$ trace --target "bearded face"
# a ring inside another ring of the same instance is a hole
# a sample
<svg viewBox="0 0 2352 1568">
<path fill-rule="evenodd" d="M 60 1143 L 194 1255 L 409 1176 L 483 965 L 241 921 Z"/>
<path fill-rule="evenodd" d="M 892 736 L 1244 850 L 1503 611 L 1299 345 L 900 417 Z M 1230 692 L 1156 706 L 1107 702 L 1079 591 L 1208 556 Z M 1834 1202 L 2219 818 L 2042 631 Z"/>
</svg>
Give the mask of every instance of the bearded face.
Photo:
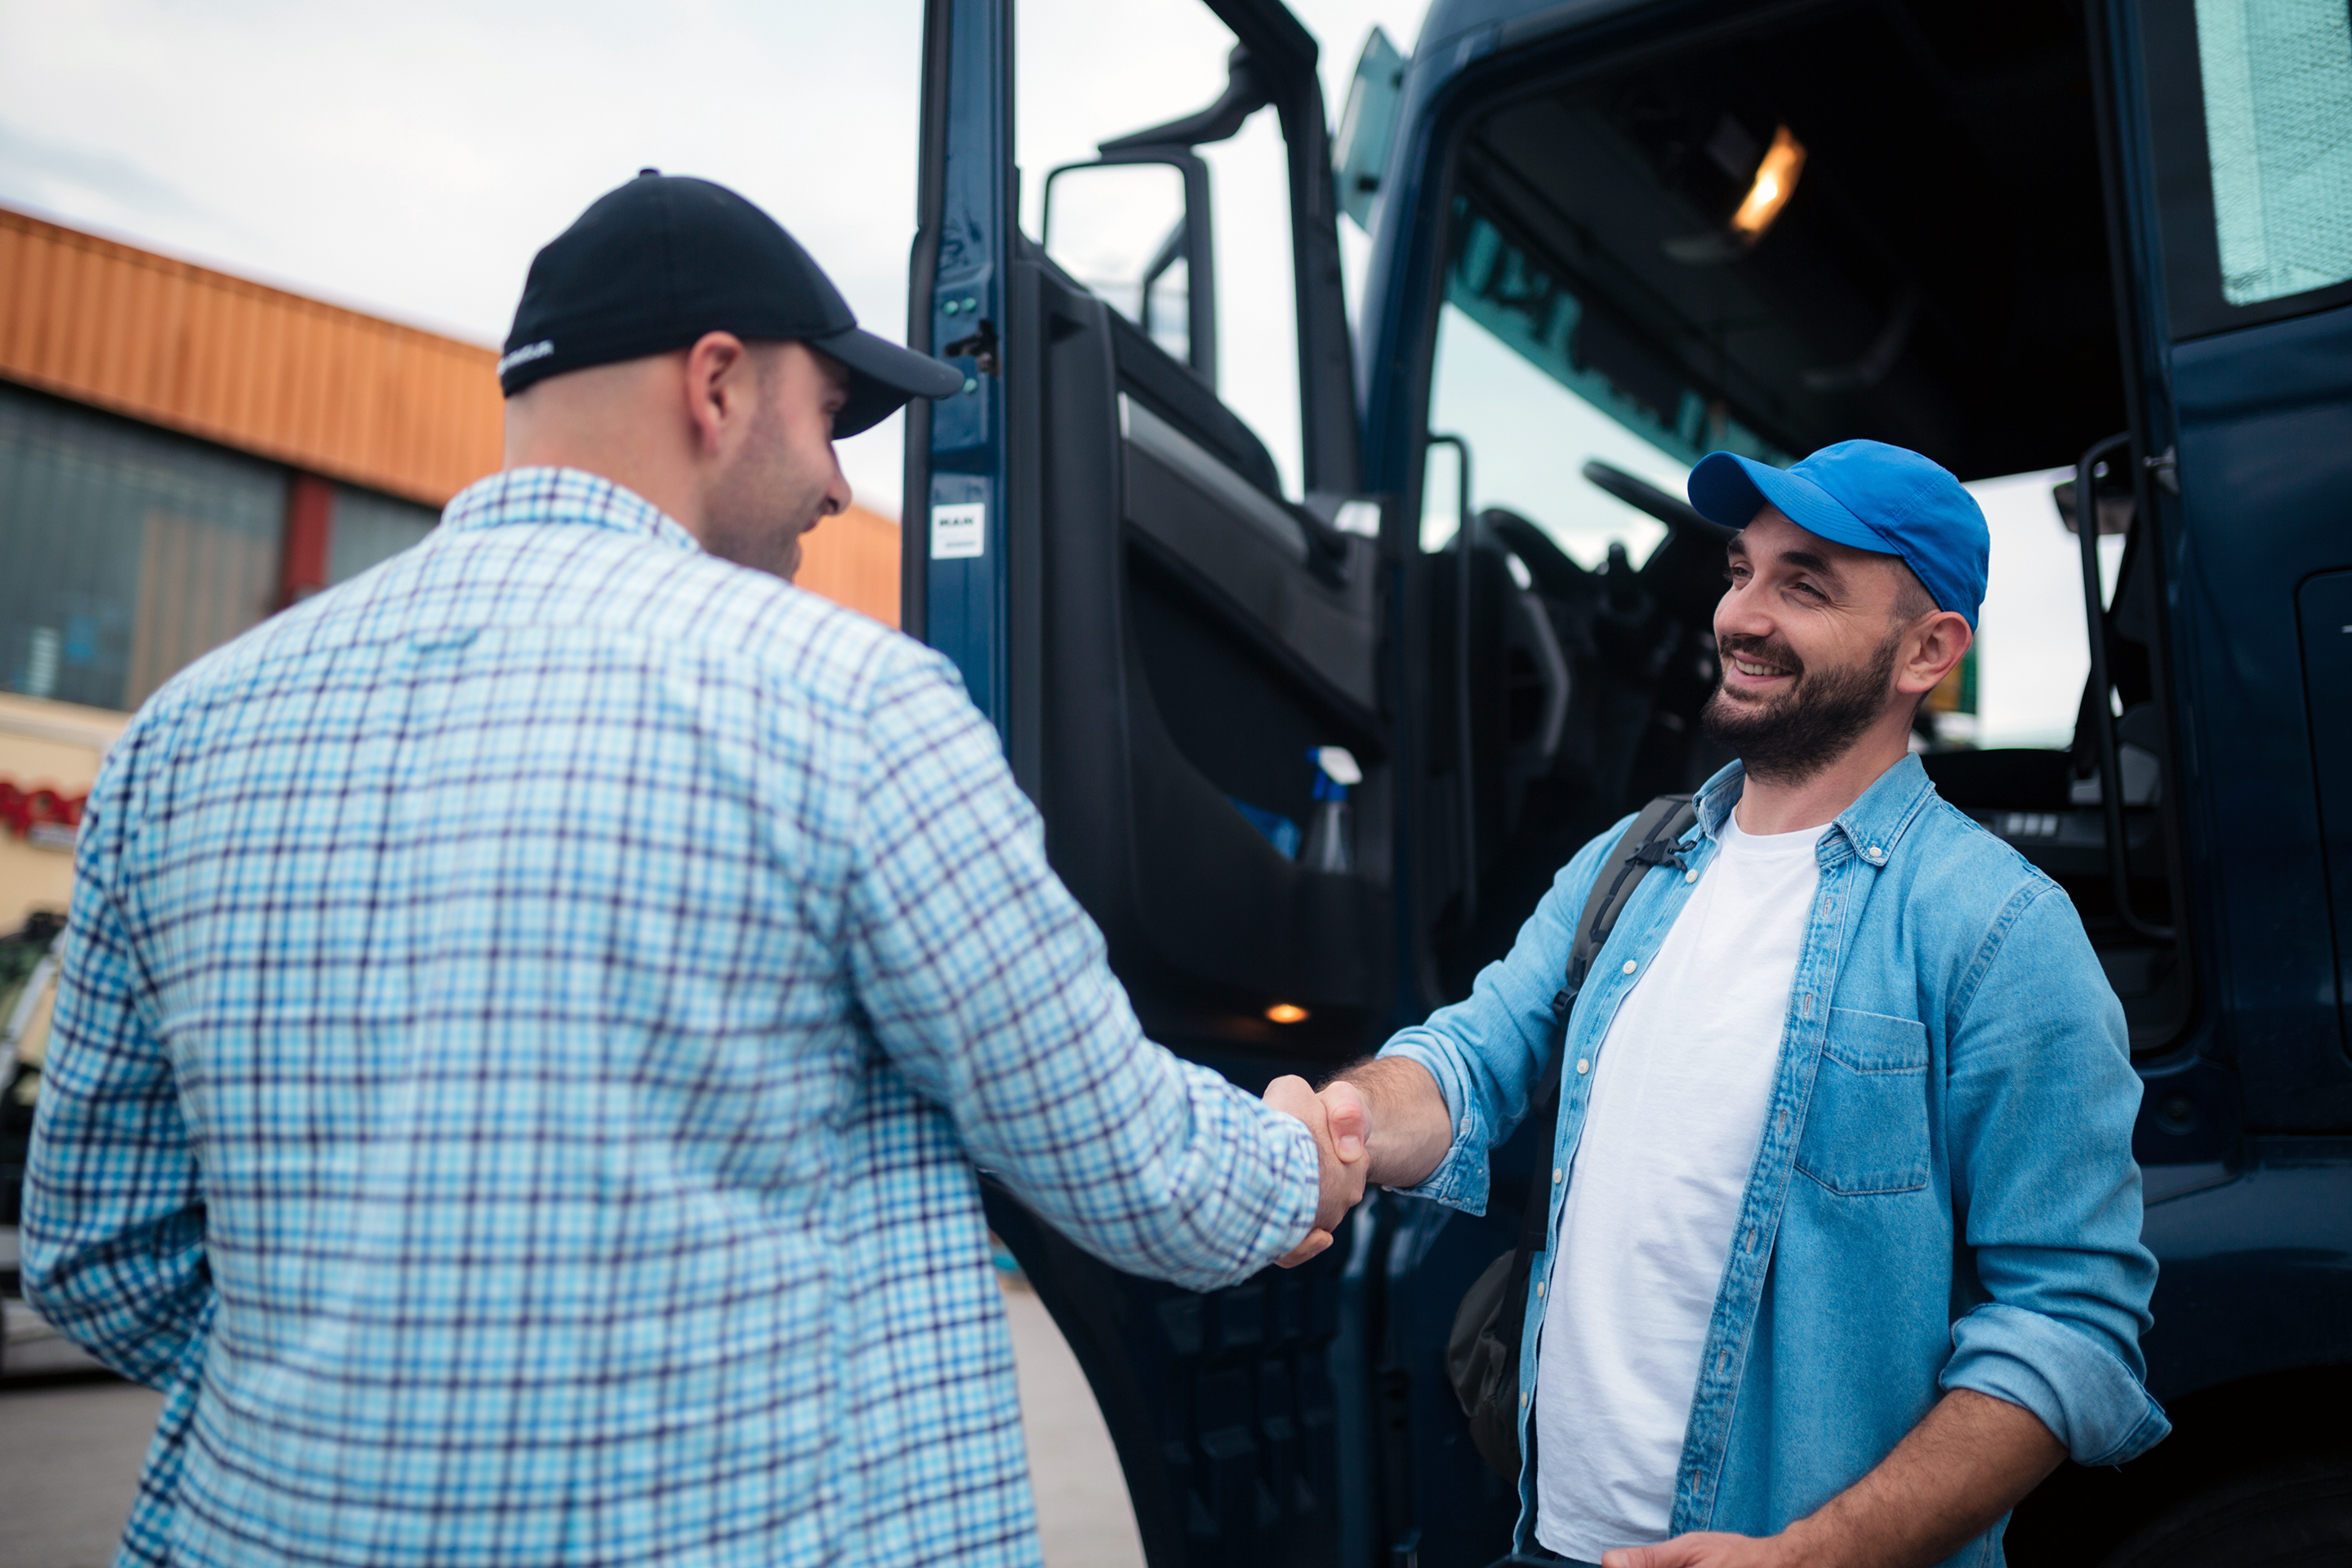
<svg viewBox="0 0 2352 1568">
<path fill-rule="evenodd" d="M 1879 717 L 1888 702 L 1903 634 L 1897 627 L 1867 658 L 1845 662 L 1807 664 L 1780 637 L 1725 633 L 1717 638 L 1722 668 L 1727 672 L 1737 661 L 1745 673 L 1792 678 L 1766 693 L 1748 693 L 1720 681 L 1701 717 L 1707 736 L 1739 757 L 1748 776 L 1774 784 L 1799 784 L 1821 772 L 1849 749 Z"/>
</svg>

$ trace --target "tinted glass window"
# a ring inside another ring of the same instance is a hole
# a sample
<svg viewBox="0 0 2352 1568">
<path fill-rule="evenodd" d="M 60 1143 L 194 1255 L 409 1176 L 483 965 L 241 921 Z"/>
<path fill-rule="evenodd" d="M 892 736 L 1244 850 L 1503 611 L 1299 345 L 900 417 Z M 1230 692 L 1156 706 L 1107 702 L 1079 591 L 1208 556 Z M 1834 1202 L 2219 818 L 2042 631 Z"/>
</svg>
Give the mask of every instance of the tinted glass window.
<svg viewBox="0 0 2352 1568">
<path fill-rule="evenodd" d="M 2171 336 L 2176 342 L 2352 303 L 2352 15 L 2345 0 L 2144 0 L 2140 6 L 2143 125 L 2153 157 L 2153 208 L 2163 243 L 2163 287 Z"/>
<path fill-rule="evenodd" d="M 2229 304 L 2242 306 L 2312 290 L 2352 278 L 2352 16 L 2343 0 L 2197 0 L 2195 15 L 2221 291 Z"/>
<path fill-rule="evenodd" d="M 272 608 L 287 485 L 283 468 L 18 388 L 0 386 L 0 545 L 10 568 L 0 579 L 0 685 L 14 692 L 112 709 L 132 709 L 187 663 L 259 622 Z"/>
<path fill-rule="evenodd" d="M 330 585 L 342 583 L 423 541 L 439 520 L 435 510 L 373 492 L 338 486 L 331 534 L 328 578 Z"/>
</svg>

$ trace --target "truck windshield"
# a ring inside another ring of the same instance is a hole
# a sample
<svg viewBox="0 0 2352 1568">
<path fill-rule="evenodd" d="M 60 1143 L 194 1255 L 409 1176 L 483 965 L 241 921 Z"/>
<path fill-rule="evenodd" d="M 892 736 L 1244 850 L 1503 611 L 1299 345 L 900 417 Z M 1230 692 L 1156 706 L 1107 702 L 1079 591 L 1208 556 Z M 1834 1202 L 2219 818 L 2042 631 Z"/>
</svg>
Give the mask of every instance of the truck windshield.
<svg viewBox="0 0 2352 1568">
<path fill-rule="evenodd" d="M 2086 82 L 2085 43 L 2061 8 L 2006 7 L 1997 26 L 1950 8 L 1837 4 L 1764 13 L 1737 30 L 1654 39 L 1641 52 L 1533 54 L 1516 80 L 1497 66 L 1448 146 L 1441 203 L 1422 509 L 1430 586 L 1432 728 L 1449 741 L 1433 768 L 1429 901 L 1441 990 L 1453 995 L 1503 950 L 1567 853 L 1654 794 L 1689 790 L 1727 759 L 1700 721 L 1717 672 L 1711 616 L 1721 593 L 1722 538 L 1677 505 L 1692 462 L 1723 448 L 1778 464 L 1834 441 L 1865 436 L 1924 452 L 1958 474 L 1984 502 L 1995 538 L 1979 648 L 1921 716 L 1916 736 L 1939 792 L 2059 880 L 2082 908 L 2140 1047 L 2160 1047 L 2184 1017 L 2161 817 L 2166 741 L 2150 642 L 2159 603 L 2150 552 L 2124 492 L 2099 499 L 2130 907 L 2118 907 L 2092 737 L 2079 547 L 2053 501 L 2061 469 L 2127 423 L 2102 217 L 2095 123 L 2087 90 L 2018 91 L 2018 82 Z"/>
</svg>

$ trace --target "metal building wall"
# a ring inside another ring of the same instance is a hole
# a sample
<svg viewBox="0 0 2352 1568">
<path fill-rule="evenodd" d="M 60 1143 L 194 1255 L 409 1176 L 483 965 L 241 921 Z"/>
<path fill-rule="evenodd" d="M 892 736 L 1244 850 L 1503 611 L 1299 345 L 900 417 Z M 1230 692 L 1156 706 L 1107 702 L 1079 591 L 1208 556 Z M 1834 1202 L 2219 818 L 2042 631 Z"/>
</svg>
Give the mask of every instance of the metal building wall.
<svg viewBox="0 0 2352 1568">
<path fill-rule="evenodd" d="M 502 419 L 493 350 L 403 326 L 0 209 L 0 376 L 337 479 L 435 506 L 499 465 Z"/>
<path fill-rule="evenodd" d="M 0 383 L 0 686 L 12 692 L 113 710 L 131 710 L 186 663 L 257 623 L 271 611 L 289 477 L 281 467 Z"/>
</svg>

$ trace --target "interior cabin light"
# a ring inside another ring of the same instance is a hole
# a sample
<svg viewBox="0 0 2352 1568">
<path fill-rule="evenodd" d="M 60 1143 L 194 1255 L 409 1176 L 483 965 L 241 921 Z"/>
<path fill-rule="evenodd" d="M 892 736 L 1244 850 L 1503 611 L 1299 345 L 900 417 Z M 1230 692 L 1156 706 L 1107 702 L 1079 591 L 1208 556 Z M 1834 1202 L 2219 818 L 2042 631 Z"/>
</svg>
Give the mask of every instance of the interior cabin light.
<svg viewBox="0 0 2352 1568">
<path fill-rule="evenodd" d="M 1310 1016 L 1307 1009 L 1289 1003 L 1277 1003 L 1265 1009 L 1265 1016 L 1269 1021 L 1281 1025 L 1289 1025 L 1306 1021 Z"/>
<path fill-rule="evenodd" d="M 1807 155 L 1805 148 L 1784 124 L 1777 126 L 1772 142 L 1757 170 L 1748 192 L 1730 221 L 1730 230 L 1742 245 L 1753 247 L 1769 228 L 1794 191 Z"/>
</svg>

